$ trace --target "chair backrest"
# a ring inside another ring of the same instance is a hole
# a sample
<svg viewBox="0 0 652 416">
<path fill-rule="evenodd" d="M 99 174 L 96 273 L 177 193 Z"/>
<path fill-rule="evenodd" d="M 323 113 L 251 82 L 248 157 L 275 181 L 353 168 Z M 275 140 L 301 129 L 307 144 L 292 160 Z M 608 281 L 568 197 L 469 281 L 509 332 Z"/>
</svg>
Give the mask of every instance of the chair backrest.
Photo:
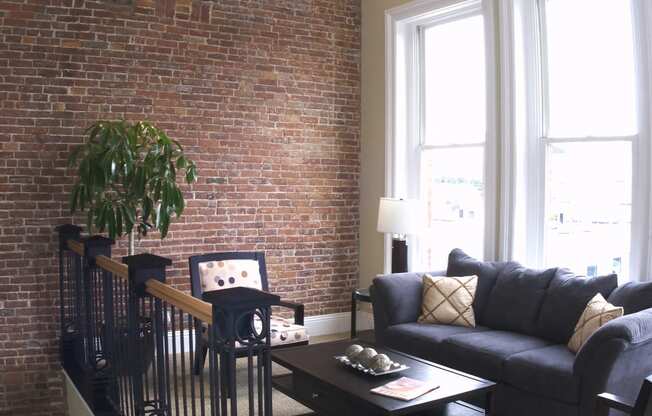
<svg viewBox="0 0 652 416">
<path fill-rule="evenodd" d="M 631 416 L 652 416 L 652 374 L 644 380 L 635 403 Z"/>
<path fill-rule="evenodd" d="M 264 252 L 222 252 L 191 256 L 189 262 L 192 295 L 201 299 L 203 291 L 216 290 L 242 286 L 257 288 L 265 291 L 269 290 Z"/>
</svg>

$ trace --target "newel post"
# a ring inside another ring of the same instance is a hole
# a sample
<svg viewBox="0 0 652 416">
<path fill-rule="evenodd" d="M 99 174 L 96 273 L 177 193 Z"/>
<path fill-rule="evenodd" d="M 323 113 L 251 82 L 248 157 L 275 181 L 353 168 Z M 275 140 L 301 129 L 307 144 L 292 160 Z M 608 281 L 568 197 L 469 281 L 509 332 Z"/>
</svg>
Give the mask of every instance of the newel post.
<svg viewBox="0 0 652 416">
<path fill-rule="evenodd" d="M 166 268 L 172 264 L 170 259 L 146 253 L 123 257 L 123 263 L 127 264 L 129 272 L 128 333 L 129 357 L 128 361 L 133 390 L 133 396 L 136 415 L 143 415 L 147 412 L 159 415 L 170 415 L 169 399 L 166 395 L 166 375 L 165 354 L 167 338 L 164 322 L 167 318 L 160 299 L 148 295 L 146 291 L 146 282 L 151 279 L 162 282 L 166 281 Z M 144 398 L 143 379 L 146 375 L 149 364 L 153 361 L 156 368 L 156 380 L 158 396 L 146 403 Z M 149 302 L 151 315 L 147 316 L 146 302 Z"/>
<path fill-rule="evenodd" d="M 213 324 L 209 328 L 209 363 L 211 386 L 211 402 L 217 405 L 218 401 L 221 408 L 221 414 L 226 416 L 229 409 L 232 416 L 237 415 L 236 368 L 236 349 L 246 349 L 248 368 L 247 372 L 249 389 L 248 406 L 249 414 L 254 414 L 255 400 L 253 393 L 254 370 L 257 374 L 258 412 L 259 416 L 272 414 L 271 391 L 271 349 L 270 328 L 271 306 L 276 305 L 280 302 L 280 296 L 247 287 L 238 287 L 226 289 L 204 292 L 201 298 L 212 305 Z M 230 406 L 226 403 L 230 397 Z M 257 362 L 254 366 L 254 357 Z"/>
</svg>

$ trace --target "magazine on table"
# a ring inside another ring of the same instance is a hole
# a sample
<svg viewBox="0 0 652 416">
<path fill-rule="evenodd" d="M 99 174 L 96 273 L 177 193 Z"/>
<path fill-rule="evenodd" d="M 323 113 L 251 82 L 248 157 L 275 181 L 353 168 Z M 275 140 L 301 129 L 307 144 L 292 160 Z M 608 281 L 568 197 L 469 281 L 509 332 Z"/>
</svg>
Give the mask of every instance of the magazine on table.
<svg viewBox="0 0 652 416">
<path fill-rule="evenodd" d="M 423 381 L 405 377 L 401 377 L 382 386 L 377 387 L 370 390 L 373 393 L 390 397 L 406 401 L 410 401 L 431 391 L 438 388 L 438 384 L 432 381 Z"/>
</svg>

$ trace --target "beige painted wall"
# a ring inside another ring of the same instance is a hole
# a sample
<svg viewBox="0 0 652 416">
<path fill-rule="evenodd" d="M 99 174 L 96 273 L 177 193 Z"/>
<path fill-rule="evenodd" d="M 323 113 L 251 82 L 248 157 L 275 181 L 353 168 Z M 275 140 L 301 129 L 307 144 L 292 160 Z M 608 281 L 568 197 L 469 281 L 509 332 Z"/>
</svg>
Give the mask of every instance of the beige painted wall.
<svg viewBox="0 0 652 416">
<path fill-rule="evenodd" d="M 362 111 L 361 166 L 360 189 L 361 193 L 360 212 L 360 287 L 368 287 L 375 275 L 383 272 L 383 236 L 376 231 L 377 213 L 379 197 L 384 196 L 385 124 L 385 77 L 384 73 L 385 59 L 385 43 L 384 13 L 387 9 L 410 2 L 407 0 L 362 0 L 362 41 L 361 101 Z"/>
</svg>

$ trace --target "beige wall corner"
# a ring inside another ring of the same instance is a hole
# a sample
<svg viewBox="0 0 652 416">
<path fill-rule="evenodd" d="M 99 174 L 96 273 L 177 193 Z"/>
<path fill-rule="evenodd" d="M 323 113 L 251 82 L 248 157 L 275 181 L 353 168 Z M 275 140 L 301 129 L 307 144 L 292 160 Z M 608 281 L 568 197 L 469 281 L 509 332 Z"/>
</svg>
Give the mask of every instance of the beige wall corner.
<svg viewBox="0 0 652 416">
<path fill-rule="evenodd" d="M 72 381 L 69 377 L 65 370 L 62 370 L 62 373 L 65 380 L 65 386 L 67 405 L 68 416 L 92 416 L 94 415 Z"/>
<path fill-rule="evenodd" d="M 376 231 L 377 213 L 379 197 L 384 196 L 385 160 L 385 38 L 384 16 L 385 10 L 410 2 L 406 0 L 362 0 L 362 34 L 361 109 L 362 125 L 361 148 L 361 167 L 360 188 L 361 192 L 360 211 L 360 287 L 368 287 L 375 275 L 383 272 L 383 236 Z"/>
</svg>

